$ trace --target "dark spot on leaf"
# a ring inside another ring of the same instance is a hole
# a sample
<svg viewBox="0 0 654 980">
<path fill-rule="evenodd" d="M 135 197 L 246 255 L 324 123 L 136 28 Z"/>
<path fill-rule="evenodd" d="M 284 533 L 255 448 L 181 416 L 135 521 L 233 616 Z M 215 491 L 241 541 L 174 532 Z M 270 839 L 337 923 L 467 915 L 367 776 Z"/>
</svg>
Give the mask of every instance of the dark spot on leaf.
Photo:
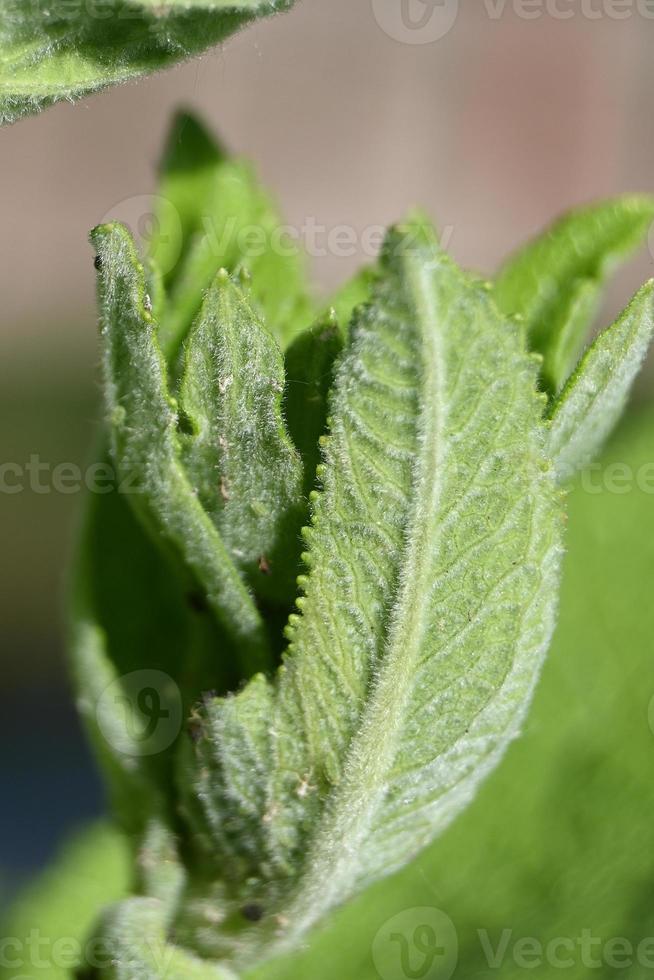
<svg viewBox="0 0 654 980">
<path fill-rule="evenodd" d="M 183 433 L 191 436 L 196 434 L 192 420 L 184 410 L 180 409 L 178 412 L 177 423 L 178 430 Z"/>
<path fill-rule="evenodd" d="M 97 271 L 101 271 L 103 263 L 100 255 L 96 255 L 94 259 L 94 267 Z"/>
<path fill-rule="evenodd" d="M 98 967 L 85 962 L 82 962 L 73 972 L 73 977 L 77 980 L 96 980 L 100 975 L 100 971 Z"/>
<path fill-rule="evenodd" d="M 242 916 L 247 920 L 251 922 L 258 922 L 263 918 L 264 912 L 262 906 L 256 903 L 249 903 L 242 907 L 241 912 Z"/>
<path fill-rule="evenodd" d="M 186 599 L 189 606 L 195 613 L 203 613 L 207 611 L 208 607 L 205 595 L 200 590 L 194 590 L 187 593 Z"/>
</svg>

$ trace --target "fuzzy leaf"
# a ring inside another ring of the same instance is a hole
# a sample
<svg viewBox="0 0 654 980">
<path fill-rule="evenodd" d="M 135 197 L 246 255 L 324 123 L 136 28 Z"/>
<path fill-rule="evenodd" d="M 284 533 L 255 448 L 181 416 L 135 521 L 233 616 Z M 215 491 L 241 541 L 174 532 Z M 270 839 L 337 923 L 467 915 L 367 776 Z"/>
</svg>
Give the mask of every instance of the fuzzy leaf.
<svg viewBox="0 0 654 980">
<path fill-rule="evenodd" d="M 12 122 L 62 100 L 70 101 L 108 86 L 162 69 L 199 53 L 216 44 L 256 17 L 288 9 L 293 0 L 89 0 L 83 3 L 59 3 L 54 0 L 4 0 L 0 17 L 0 123 Z"/>
<path fill-rule="evenodd" d="M 619 198 L 568 214 L 512 257 L 498 273 L 495 291 L 496 302 L 506 314 L 523 316 L 529 337 L 530 347 L 543 355 L 542 379 L 550 393 L 558 392 L 572 369 L 597 309 L 604 282 L 619 261 L 625 259 L 641 245 L 654 218 L 654 197 L 633 195 Z"/>
<path fill-rule="evenodd" d="M 201 313 L 192 329 L 185 351 L 185 366 L 180 392 L 180 405 L 193 432 L 183 437 L 183 461 L 194 491 L 214 523 L 234 564 L 244 573 L 257 593 L 292 602 L 299 558 L 299 532 L 305 518 L 301 460 L 290 439 L 282 417 L 281 404 L 284 387 L 284 364 L 279 348 L 251 306 L 246 295 L 222 269 L 206 295 Z"/>
<path fill-rule="evenodd" d="M 626 464 L 633 478 L 626 494 L 614 492 L 599 479 L 579 481 L 565 500 L 569 511 L 561 604 L 555 636 L 524 731 L 471 805 L 431 847 L 402 872 L 374 887 L 341 911 L 302 950 L 248 974 L 248 980 L 371 980 L 407 978 L 406 963 L 426 980 L 553 980 L 557 977 L 578 980 L 645 980 L 652 972 L 654 944 L 654 813 L 652 668 L 654 535 L 652 440 L 654 433 L 654 403 L 630 412 L 602 458 L 601 473 Z M 438 944 L 429 941 L 428 925 L 436 915 Z"/>
<path fill-rule="evenodd" d="M 167 978 L 171 980 L 240 980 L 227 966 L 208 963 L 170 940 L 168 932 L 169 922 L 161 902 L 154 898 L 144 897 L 135 897 L 116 905 L 105 914 L 103 933 L 103 946 L 111 966 L 102 974 L 109 980 L 131 980 Z"/>
<path fill-rule="evenodd" d="M 229 880 L 244 880 L 252 873 L 256 873 L 262 856 L 258 848 L 261 815 L 266 806 L 265 789 L 271 762 L 269 728 L 273 703 L 271 687 L 263 675 L 257 675 L 238 696 L 211 700 L 206 705 L 202 722 L 202 734 L 197 743 L 197 759 L 200 764 L 183 770 L 194 773 L 195 783 L 187 793 L 186 805 L 193 806 L 192 793 L 200 802 L 209 824 L 209 838 L 219 842 L 221 864 L 220 873 Z"/>
<path fill-rule="evenodd" d="M 96 227 L 91 236 L 99 261 L 99 292 L 105 397 L 112 455 L 121 480 L 131 491 L 129 499 L 144 521 L 179 553 L 206 592 L 208 602 L 226 632 L 236 644 L 246 673 L 253 673 L 257 665 L 267 665 L 265 632 L 261 617 L 218 532 L 193 491 L 181 463 L 177 408 L 168 391 L 165 364 L 157 342 L 157 326 L 150 311 L 143 270 L 138 260 L 132 238 L 124 226 L 117 224 Z"/>
<path fill-rule="evenodd" d="M 274 941 L 264 924 L 237 940 L 234 958 L 254 956 L 257 944 L 291 945 L 333 906 L 404 863 L 450 822 L 516 735 L 533 690 L 553 626 L 561 526 L 559 499 L 543 454 L 543 434 L 534 360 L 522 349 L 520 331 L 500 318 L 487 289 L 468 280 L 439 249 L 434 232 L 421 224 L 390 234 L 372 303 L 360 309 L 337 373 L 321 476 L 323 491 L 316 497 L 299 615 L 292 618 L 290 645 L 273 696 L 268 750 L 255 732 L 261 760 L 270 754 L 271 770 L 266 784 L 253 772 L 245 737 L 231 733 L 230 765 L 252 773 L 251 799 L 266 800 L 252 826 L 251 853 L 258 855 L 258 867 L 236 893 L 240 901 L 255 902 L 285 927 Z M 230 716 L 247 717 L 229 701 L 213 703 L 206 735 L 218 761 Z M 186 922 L 191 946 L 202 949 L 207 932 Z M 213 835 L 214 859 L 220 867 L 223 842 Z M 216 804 L 205 798 L 205 834 Z M 228 805 L 221 818 L 225 827 L 236 811 Z M 211 956 L 225 951 L 203 948 Z"/>
<path fill-rule="evenodd" d="M 602 445 L 622 413 L 632 383 L 642 363 L 654 331 L 654 279 L 639 291 L 627 308 L 614 324 L 603 332 L 589 348 L 553 406 L 548 448 L 560 480 L 565 481 L 571 477 L 575 470 L 588 463 Z"/>
</svg>

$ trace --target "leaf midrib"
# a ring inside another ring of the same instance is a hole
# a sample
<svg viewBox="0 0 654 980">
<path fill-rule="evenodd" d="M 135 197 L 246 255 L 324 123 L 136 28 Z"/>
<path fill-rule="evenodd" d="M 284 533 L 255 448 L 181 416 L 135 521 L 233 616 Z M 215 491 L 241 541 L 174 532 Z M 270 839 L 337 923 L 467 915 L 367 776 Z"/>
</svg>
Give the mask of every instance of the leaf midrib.
<svg viewBox="0 0 654 980">
<path fill-rule="evenodd" d="M 410 701 L 413 679 L 426 626 L 428 579 L 433 554 L 438 546 L 438 517 L 442 500 L 444 464 L 449 449 L 445 436 L 448 409 L 443 396 L 446 387 L 444 342 L 444 325 L 440 323 L 429 278 L 432 271 L 410 256 L 404 260 L 404 270 L 420 331 L 422 357 L 421 408 L 417 428 L 420 451 L 411 493 L 415 502 L 407 526 L 409 530 L 402 555 L 398 596 L 390 613 L 390 628 L 384 659 L 358 731 L 351 743 L 342 782 L 329 801 L 315 837 L 307 871 L 293 901 L 289 917 L 293 930 L 284 937 L 284 945 L 291 944 L 347 892 L 360 871 L 354 858 L 367 833 L 385 791 L 403 728 L 406 706 Z M 427 541 L 433 542 L 433 548 L 424 547 Z"/>
</svg>

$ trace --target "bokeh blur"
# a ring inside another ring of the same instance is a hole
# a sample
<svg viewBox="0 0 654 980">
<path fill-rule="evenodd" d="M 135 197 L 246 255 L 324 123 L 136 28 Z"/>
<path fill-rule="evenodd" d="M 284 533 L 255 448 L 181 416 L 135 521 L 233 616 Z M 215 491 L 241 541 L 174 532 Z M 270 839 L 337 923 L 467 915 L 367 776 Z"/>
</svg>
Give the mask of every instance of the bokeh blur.
<svg viewBox="0 0 654 980">
<path fill-rule="evenodd" d="M 0 292 L 1 302 L 0 457 L 36 472 L 31 489 L 0 495 L 2 538 L 0 741 L 0 899 L 45 861 L 62 835 L 103 807 L 102 792 L 77 725 L 66 678 L 63 598 L 67 561 L 81 494 L 56 492 L 38 480 L 38 465 L 83 464 L 89 455 L 98 415 L 94 280 L 88 230 L 123 201 L 153 192 L 156 162 L 172 111 L 182 105 L 198 111 L 232 151 L 252 158 L 293 228 L 318 228 L 310 261 L 317 290 L 328 291 L 365 259 L 364 230 L 392 221 L 418 203 L 434 215 L 458 261 L 490 273 L 509 250 L 570 206 L 625 191 L 654 191 L 654 58 L 654 21 L 639 4 L 502 2 L 448 3 L 452 22 L 441 38 L 420 37 L 418 27 L 399 30 L 386 0 L 301 0 L 293 11 L 245 31 L 219 51 L 167 73 L 22 122 L 0 132 Z M 645 250 L 612 285 L 603 318 L 613 315 L 640 283 L 654 273 L 653 254 Z M 333 229 L 354 227 L 358 245 L 334 247 Z M 653 381 L 646 371 L 635 397 L 649 398 Z"/>
</svg>

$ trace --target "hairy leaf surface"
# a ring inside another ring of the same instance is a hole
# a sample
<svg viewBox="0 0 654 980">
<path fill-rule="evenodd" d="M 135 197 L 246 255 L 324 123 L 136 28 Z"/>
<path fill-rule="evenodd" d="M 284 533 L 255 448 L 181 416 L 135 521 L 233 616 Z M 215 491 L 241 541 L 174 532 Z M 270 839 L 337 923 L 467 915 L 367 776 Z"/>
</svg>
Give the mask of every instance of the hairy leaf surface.
<svg viewBox="0 0 654 980">
<path fill-rule="evenodd" d="M 245 897 L 279 909 L 287 926 L 281 944 L 292 942 L 334 905 L 405 862 L 441 830 L 463 806 L 517 732 L 533 690 L 553 625 L 561 523 L 559 499 L 543 451 L 543 434 L 534 360 L 523 350 L 520 330 L 501 319 L 486 288 L 467 279 L 439 249 L 434 232 L 422 223 L 390 234 L 373 300 L 356 314 L 350 343 L 338 367 L 311 529 L 306 532 L 308 573 L 302 580 L 304 595 L 288 629 L 291 642 L 273 694 L 267 747 L 260 733 L 237 741 L 233 728 L 229 770 L 220 759 L 230 714 L 246 717 L 231 701 L 213 703 L 208 716 L 220 732 L 203 747 L 221 771 L 225 797 L 238 798 L 237 771 L 250 771 L 256 784 L 251 850 L 256 856 Z M 256 774 L 246 743 L 255 741 L 261 761 L 270 758 L 267 780 Z M 206 823 L 220 817 L 220 806 L 204 798 Z M 224 843 L 214 834 L 218 863 Z M 235 811 L 227 805 L 223 826 Z"/>
<path fill-rule="evenodd" d="M 619 198 L 568 214 L 557 222 L 543 235 L 536 238 L 512 257 L 498 273 L 495 290 L 496 302 L 509 315 L 519 314 L 524 318 L 530 347 L 543 355 L 542 379 L 549 392 L 556 393 L 566 380 L 574 364 L 597 309 L 604 282 L 619 261 L 625 259 L 641 245 L 654 218 L 654 197 L 632 195 Z"/>
<path fill-rule="evenodd" d="M 72 100 L 114 84 L 162 69 L 194 55 L 219 42 L 256 17 L 288 9 L 293 0 L 87 0 L 83 3 L 59 3 L 53 0 L 3 0 L 0 16 L 0 123 L 11 122 L 61 100 Z"/>
<path fill-rule="evenodd" d="M 195 493 L 214 523 L 234 564 L 246 575 L 258 593 L 280 599 L 292 596 L 299 557 L 299 534 L 305 514 L 302 486 L 303 471 L 300 457 L 291 442 L 280 410 L 284 388 L 284 365 L 280 349 L 250 305 L 248 298 L 223 269 L 205 296 L 202 311 L 192 329 L 185 351 L 185 367 L 180 392 L 180 404 L 193 431 L 183 438 L 183 462 Z"/>
<path fill-rule="evenodd" d="M 654 281 L 650 281 L 638 293 L 627 308 L 614 324 L 605 330 L 589 348 L 553 406 L 548 448 L 560 480 L 567 480 L 576 469 L 587 463 L 600 448 L 622 413 L 631 386 L 645 356 L 654 331 Z"/>
<path fill-rule="evenodd" d="M 406 963 L 430 980 L 480 980 L 495 976 L 504 980 L 551 980 L 568 975 L 578 980 L 615 977 L 642 980 L 649 974 L 654 930 L 654 782 L 651 778 L 654 709 L 651 684 L 654 607 L 651 602 L 651 571 L 654 566 L 654 514 L 650 476 L 647 483 L 632 482 L 624 495 L 598 485 L 592 493 L 579 484 L 566 496 L 569 510 L 560 615 L 553 643 L 523 733 L 469 807 L 439 839 L 410 866 L 367 892 L 332 918 L 305 948 L 248 974 L 248 980 L 379 980 L 380 973 L 403 977 Z M 654 404 L 630 413 L 602 458 L 602 470 L 626 463 L 630 472 L 651 471 Z M 438 927 L 437 944 L 416 945 L 434 923 Z"/>
<path fill-rule="evenodd" d="M 266 639 L 262 618 L 222 539 L 196 495 L 181 464 L 177 406 L 168 392 L 165 363 L 157 342 L 157 330 L 145 289 L 145 277 L 128 230 L 116 224 L 97 227 L 91 236 L 100 261 L 99 282 L 106 409 L 109 422 L 112 455 L 122 481 L 130 490 L 129 498 L 146 524 L 153 524 L 159 535 L 179 552 L 203 588 L 218 620 L 237 646 L 246 671 L 266 662 Z"/>
</svg>

